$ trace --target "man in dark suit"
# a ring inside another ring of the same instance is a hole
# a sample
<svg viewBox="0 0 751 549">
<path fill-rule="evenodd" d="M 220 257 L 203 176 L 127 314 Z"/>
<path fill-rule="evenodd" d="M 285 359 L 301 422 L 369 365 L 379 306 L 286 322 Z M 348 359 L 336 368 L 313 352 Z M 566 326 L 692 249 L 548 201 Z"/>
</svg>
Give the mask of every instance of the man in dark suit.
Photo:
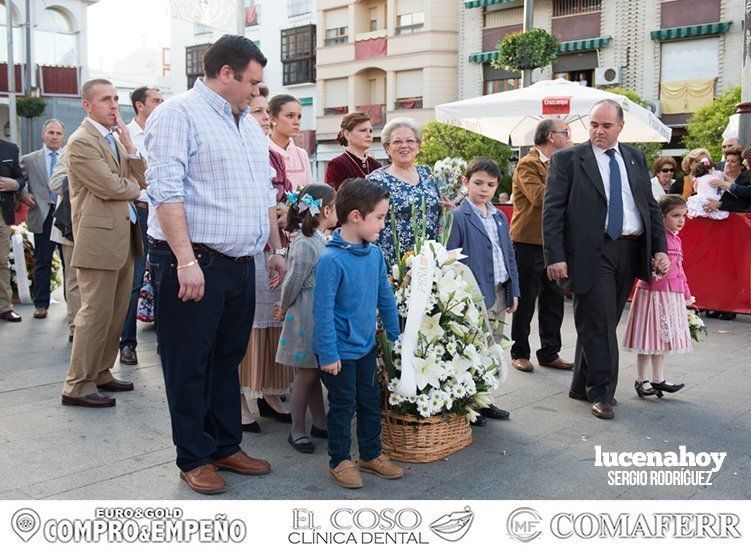
<svg viewBox="0 0 751 549">
<path fill-rule="evenodd" d="M 44 122 L 42 131 L 43 147 L 22 157 L 21 166 L 27 181 L 27 187 L 20 200 L 29 207 L 27 221 L 28 228 L 34 234 L 35 254 L 34 285 L 34 294 L 33 298 L 35 307 L 34 318 L 41 319 L 46 318 L 50 302 L 51 289 L 50 284 L 53 255 L 57 245 L 50 238 L 57 195 L 50 191 L 48 183 L 59 156 L 65 137 L 64 124 L 57 119 L 50 119 Z"/>
<path fill-rule="evenodd" d="M 19 322 L 23 319 L 12 308 L 12 292 L 10 282 L 10 271 L 8 264 L 11 247 L 10 239 L 11 233 L 9 226 L 15 224 L 15 200 L 17 195 L 23 188 L 25 183 L 19 161 L 19 149 L 15 144 L 0 140 L 0 319 L 12 322 Z"/>
<path fill-rule="evenodd" d="M 636 277 L 647 280 L 652 270 L 664 275 L 669 267 L 663 224 L 659 208 L 652 194 L 650 178 L 644 154 L 636 148 L 617 142 L 624 125 L 622 106 L 611 99 L 596 104 L 590 113 L 590 141 L 553 154 L 548 171 L 543 210 L 544 253 L 549 279 L 561 281 L 574 295 L 574 313 L 577 335 L 574 372 L 569 397 L 592 402 L 592 412 L 597 418 L 610 419 L 614 417 L 612 406 L 618 378 L 618 344 L 616 328 Z"/>
</svg>

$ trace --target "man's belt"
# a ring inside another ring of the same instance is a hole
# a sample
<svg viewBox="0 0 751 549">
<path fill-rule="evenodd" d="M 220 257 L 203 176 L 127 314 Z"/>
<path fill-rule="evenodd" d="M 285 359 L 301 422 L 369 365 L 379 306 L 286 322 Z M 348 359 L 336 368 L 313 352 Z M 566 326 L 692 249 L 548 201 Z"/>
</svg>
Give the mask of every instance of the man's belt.
<svg viewBox="0 0 751 549">
<path fill-rule="evenodd" d="M 195 252 L 204 253 L 215 258 L 231 262 L 242 263 L 246 263 L 253 261 L 254 257 L 250 256 L 232 257 L 217 251 L 203 244 L 193 243 L 192 247 Z M 169 244 L 165 241 L 155 239 L 148 236 L 149 244 L 169 246 Z"/>
</svg>

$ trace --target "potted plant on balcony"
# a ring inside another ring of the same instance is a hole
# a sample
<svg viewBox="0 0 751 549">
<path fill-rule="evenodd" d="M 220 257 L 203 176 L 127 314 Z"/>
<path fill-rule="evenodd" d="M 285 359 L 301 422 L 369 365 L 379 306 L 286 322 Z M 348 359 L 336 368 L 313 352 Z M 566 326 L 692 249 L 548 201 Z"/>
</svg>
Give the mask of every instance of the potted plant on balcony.
<svg viewBox="0 0 751 549">
<path fill-rule="evenodd" d="M 514 72 L 520 72 L 545 67 L 556 60 L 556 49 L 559 43 L 558 39 L 544 29 L 535 28 L 525 32 L 506 35 L 496 46 L 496 50 L 499 54 L 498 58 L 491 61 L 493 68 L 500 68 Z"/>
<path fill-rule="evenodd" d="M 17 97 L 16 104 L 17 114 L 23 118 L 32 119 L 41 116 L 45 111 L 46 105 L 46 101 L 39 97 L 31 96 Z"/>
</svg>

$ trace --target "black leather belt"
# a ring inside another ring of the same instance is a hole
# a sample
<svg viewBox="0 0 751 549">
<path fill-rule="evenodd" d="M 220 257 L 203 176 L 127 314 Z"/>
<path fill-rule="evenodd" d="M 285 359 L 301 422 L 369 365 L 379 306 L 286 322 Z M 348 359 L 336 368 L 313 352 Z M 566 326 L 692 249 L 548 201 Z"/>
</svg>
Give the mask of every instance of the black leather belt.
<svg viewBox="0 0 751 549">
<path fill-rule="evenodd" d="M 136 206 L 143 209 L 148 209 L 148 202 L 142 201 L 136 201 L 134 202 L 135 206 Z"/>
<path fill-rule="evenodd" d="M 217 251 L 203 244 L 193 242 L 192 247 L 195 252 L 200 252 L 219 259 L 231 262 L 242 263 L 246 263 L 253 261 L 254 257 L 250 256 L 232 257 Z M 165 241 L 155 239 L 149 236 L 148 239 L 150 244 L 169 246 L 169 244 Z"/>
<path fill-rule="evenodd" d="M 617 239 L 613 239 L 606 233 L 605 232 L 605 237 L 606 239 L 610 239 L 611 241 L 620 240 L 637 240 L 642 236 L 640 235 L 622 235 L 618 238 Z"/>
</svg>

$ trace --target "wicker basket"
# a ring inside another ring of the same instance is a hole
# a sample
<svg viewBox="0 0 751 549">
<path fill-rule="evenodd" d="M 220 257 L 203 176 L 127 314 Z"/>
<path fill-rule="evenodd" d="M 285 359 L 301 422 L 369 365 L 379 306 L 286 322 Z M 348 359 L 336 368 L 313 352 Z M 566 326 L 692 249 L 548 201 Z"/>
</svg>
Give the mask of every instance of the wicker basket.
<svg viewBox="0 0 751 549">
<path fill-rule="evenodd" d="M 425 418 L 419 418 L 397 414 L 384 407 L 382 411 L 382 443 L 383 451 L 391 458 L 398 461 L 417 463 L 426 463 L 436 461 L 446 457 L 470 445 L 472 441 L 472 434 L 467 416 L 451 415 L 448 421 L 441 416 L 436 416 Z"/>
</svg>

